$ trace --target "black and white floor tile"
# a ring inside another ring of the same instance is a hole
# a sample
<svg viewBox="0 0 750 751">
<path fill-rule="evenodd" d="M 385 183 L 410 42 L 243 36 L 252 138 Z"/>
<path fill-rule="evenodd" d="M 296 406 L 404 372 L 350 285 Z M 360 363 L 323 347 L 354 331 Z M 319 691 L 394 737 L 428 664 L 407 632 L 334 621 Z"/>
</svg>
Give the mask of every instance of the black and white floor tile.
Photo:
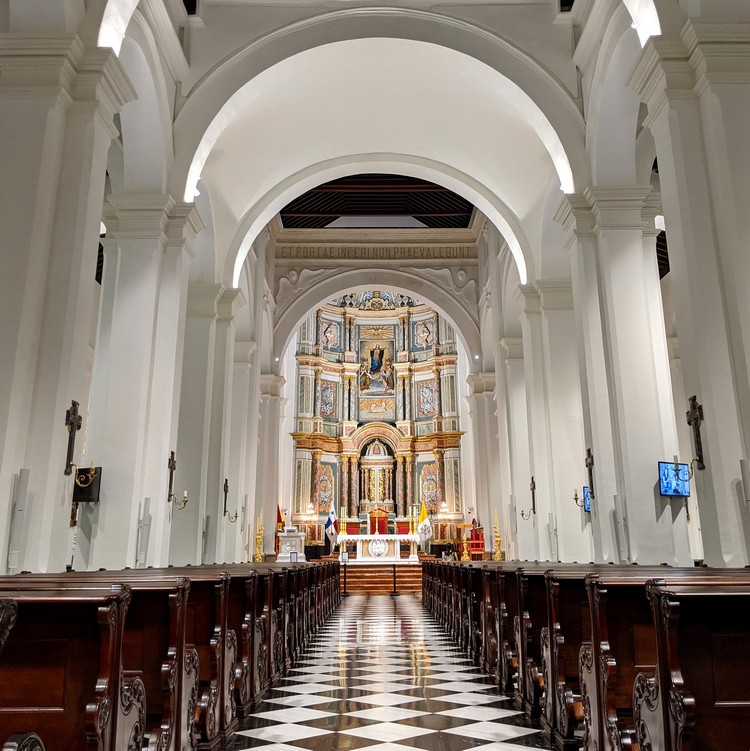
<svg viewBox="0 0 750 751">
<path fill-rule="evenodd" d="M 243 723 L 226 748 L 231 751 L 415 751 L 519 751 L 524 748 L 549 749 L 538 727 L 527 720 L 481 671 L 470 662 L 413 596 L 352 596 L 344 600 L 338 610 L 316 636 L 300 660 Z"/>
</svg>

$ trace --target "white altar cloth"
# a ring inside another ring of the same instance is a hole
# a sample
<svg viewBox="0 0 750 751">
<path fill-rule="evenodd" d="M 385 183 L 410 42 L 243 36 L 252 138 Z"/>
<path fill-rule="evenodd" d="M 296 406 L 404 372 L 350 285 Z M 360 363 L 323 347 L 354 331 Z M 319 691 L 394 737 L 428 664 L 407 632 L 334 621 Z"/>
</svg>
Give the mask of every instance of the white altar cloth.
<svg viewBox="0 0 750 751">
<path fill-rule="evenodd" d="M 348 561 L 349 565 L 380 563 L 401 563 L 418 562 L 416 547 L 420 537 L 416 534 L 340 534 L 337 539 L 343 550 L 346 543 L 357 543 L 356 558 Z M 410 553 L 408 557 L 401 558 L 401 543 L 410 543 Z"/>
</svg>

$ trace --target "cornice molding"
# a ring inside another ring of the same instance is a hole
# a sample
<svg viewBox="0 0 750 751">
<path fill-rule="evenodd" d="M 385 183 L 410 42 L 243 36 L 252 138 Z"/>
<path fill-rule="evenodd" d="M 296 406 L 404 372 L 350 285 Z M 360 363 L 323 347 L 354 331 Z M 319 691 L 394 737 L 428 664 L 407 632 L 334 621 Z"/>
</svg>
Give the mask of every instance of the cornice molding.
<svg viewBox="0 0 750 751">
<path fill-rule="evenodd" d="M 571 279 L 547 279 L 545 280 L 537 280 L 534 285 L 537 290 L 541 300 L 541 306 L 543 310 L 572 310 L 574 306 L 572 283 Z"/>
<path fill-rule="evenodd" d="M 524 360 L 523 341 L 521 337 L 505 337 L 500 340 L 500 345 L 503 350 L 505 360 Z"/>
<path fill-rule="evenodd" d="M 215 317 L 217 304 L 219 298 L 225 288 L 222 284 L 198 282 L 189 284 L 188 288 L 187 305 L 186 314 L 188 318 L 211 318 Z"/>
</svg>

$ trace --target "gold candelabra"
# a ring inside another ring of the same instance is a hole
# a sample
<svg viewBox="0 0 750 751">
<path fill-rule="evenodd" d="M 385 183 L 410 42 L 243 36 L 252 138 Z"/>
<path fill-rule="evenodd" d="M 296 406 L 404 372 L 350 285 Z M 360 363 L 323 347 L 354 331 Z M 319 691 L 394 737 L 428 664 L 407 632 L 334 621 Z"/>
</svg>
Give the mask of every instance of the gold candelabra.
<svg viewBox="0 0 750 751">
<path fill-rule="evenodd" d="M 258 563 L 262 563 L 263 561 L 262 540 L 263 534 L 263 528 L 261 518 L 259 515 L 257 530 L 255 536 L 255 553 L 253 558 L 253 562 Z"/>
<path fill-rule="evenodd" d="M 466 531 L 463 531 L 463 538 L 462 543 L 463 551 L 461 557 L 461 561 L 470 561 L 471 557 L 469 553 L 469 548 L 468 539 Z"/>
<path fill-rule="evenodd" d="M 493 537 L 494 543 L 493 560 L 500 561 L 506 559 L 502 550 L 502 541 L 499 530 L 499 524 L 497 512 L 495 514 L 495 521 L 493 525 Z"/>
</svg>

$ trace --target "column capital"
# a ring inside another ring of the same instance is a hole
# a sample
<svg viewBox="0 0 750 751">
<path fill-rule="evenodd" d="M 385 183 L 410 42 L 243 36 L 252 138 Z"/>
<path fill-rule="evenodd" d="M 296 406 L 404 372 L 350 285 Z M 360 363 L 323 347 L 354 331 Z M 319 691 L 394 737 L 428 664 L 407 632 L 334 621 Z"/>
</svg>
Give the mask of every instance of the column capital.
<svg viewBox="0 0 750 751">
<path fill-rule="evenodd" d="M 176 204 L 170 195 L 148 192 L 146 193 L 126 193 L 108 196 L 104 204 L 103 215 L 108 239 L 125 240 L 153 239 L 165 243 L 167 238 L 166 231 L 170 213 Z"/>
<path fill-rule="evenodd" d="M 280 397 L 282 389 L 286 382 L 284 377 L 280 375 L 266 373 L 260 375 L 260 389 L 261 397 Z"/>
<path fill-rule="evenodd" d="M 218 297 L 216 307 L 218 321 L 227 322 L 233 320 L 238 311 L 242 309 L 247 303 L 247 299 L 240 288 L 224 288 Z"/>
<path fill-rule="evenodd" d="M 234 364 L 246 366 L 249 370 L 252 366 L 253 360 L 253 356 L 257 348 L 257 343 L 254 341 L 236 341 L 234 348 Z"/>
<path fill-rule="evenodd" d="M 199 282 L 189 284 L 188 288 L 187 307 L 186 315 L 189 317 L 199 318 L 204 317 L 215 317 L 217 303 L 220 296 L 225 289 L 223 285 L 219 283 L 210 283 Z"/>
<path fill-rule="evenodd" d="M 494 396 L 496 378 L 494 372 L 484 372 L 477 374 L 470 374 L 467 378 L 467 382 L 471 389 L 470 397 L 474 397 L 483 395 L 489 392 Z"/>
<path fill-rule="evenodd" d="M 596 222 L 588 198 L 582 194 L 564 194 L 553 218 L 562 227 L 566 234 L 566 247 L 570 247 L 577 237 L 593 237 Z"/>
<path fill-rule="evenodd" d="M 523 349 L 523 342 L 521 337 L 505 337 L 499 341 L 504 353 L 506 360 L 523 360 L 524 356 Z"/>
<path fill-rule="evenodd" d="M 633 185 L 620 187 L 590 187 L 583 192 L 589 202 L 596 221 L 595 231 L 599 232 L 604 229 L 643 229 L 643 212 L 648 198 L 652 191 L 652 185 Z"/>
<path fill-rule="evenodd" d="M 543 280 L 537 280 L 534 285 L 538 292 L 541 302 L 541 307 L 545 310 L 573 310 L 573 301 L 572 280 L 568 279 L 545 279 Z"/>
<path fill-rule="evenodd" d="M 206 227 L 194 203 L 179 202 L 174 204 L 168 218 L 166 229 L 167 245 L 171 247 L 181 246 L 192 259 L 192 243 L 196 236 Z"/>
<path fill-rule="evenodd" d="M 516 291 L 516 297 L 522 308 L 523 313 L 527 314 L 540 312 L 541 306 L 541 300 L 538 292 L 533 284 L 519 285 Z"/>
</svg>

